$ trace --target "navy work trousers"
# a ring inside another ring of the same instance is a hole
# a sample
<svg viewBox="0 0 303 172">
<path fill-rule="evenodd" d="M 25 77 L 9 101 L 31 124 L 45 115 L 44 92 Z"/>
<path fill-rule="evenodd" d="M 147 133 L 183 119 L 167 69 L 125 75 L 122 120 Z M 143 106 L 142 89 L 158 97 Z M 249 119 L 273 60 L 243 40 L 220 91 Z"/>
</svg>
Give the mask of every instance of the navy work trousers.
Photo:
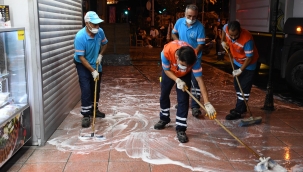
<svg viewBox="0 0 303 172">
<path fill-rule="evenodd" d="M 79 79 L 79 83 L 81 91 L 81 113 L 83 116 L 87 116 L 91 114 L 92 114 L 93 104 L 94 100 L 95 82 L 90 71 L 81 63 L 79 63 L 75 62 L 78 75 Z M 99 80 L 97 80 L 96 102 L 96 106 L 98 106 L 98 104 L 100 89 L 101 80 L 102 72 L 99 72 Z"/>
<path fill-rule="evenodd" d="M 246 70 L 246 69 L 242 71 L 242 72 L 238 77 L 238 79 L 239 81 L 244 94 L 244 97 L 242 95 L 240 89 L 236 80 L 236 78 L 234 78 L 234 86 L 236 91 L 237 97 L 237 101 L 235 110 L 240 113 L 242 114 L 242 113 L 247 111 L 246 105 L 244 101 L 244 98 L 245 98 L 246 101 L 248 101 L 253 83 L 252 83 L 255 71 L 256 70 Z M 239 69 L 239 67 L 238 66 L 234 64 L 235 69 Z"/>
<path fill-rule="evenodd" d="M 201 95 L 201 93 L 200 88 L 196 79 L 192 72 L 191 73 L 191 82 L 192 86 L 191 89 L 191 93 L 196 99 L 200 101 Z M 200 106 L 192 97 L 191 99 L 191 108 L 199 108 L 200 110 Z"/>
<path fill-rule="evenodd" d="M 167 122 L 170 121 L 170 93 L 172 88 L 175 84 L 175 81 L 171 79 L 166 75 L 164 71 L 162 71 L 161 91 L 160 102 L 160 109 L 161 107 L 160 114 L 160 119 Z M 187 122 L 186 122 L 188 114 L 189 101 L 189 97 L 188 93 L 184 91 L 184 92 L 176 87 L 177 96 L 177 100 L 178 104 L 176 118 L 176 130 L 179 131 L 186 131 L 187 126 Z M 191 88 L 191 73 L 187 73 L 189 74 L 179 78 L 182 80 L 186 83 L 187 87 Z"/>
</svg>

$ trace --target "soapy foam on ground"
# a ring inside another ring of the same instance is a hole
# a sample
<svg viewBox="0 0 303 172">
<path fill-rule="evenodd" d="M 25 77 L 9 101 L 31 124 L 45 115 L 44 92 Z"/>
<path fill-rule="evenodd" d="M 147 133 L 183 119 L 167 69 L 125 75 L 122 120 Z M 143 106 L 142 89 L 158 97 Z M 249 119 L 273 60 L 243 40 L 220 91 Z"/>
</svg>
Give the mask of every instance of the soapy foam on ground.
<svg viewBox="0 0 303 172">
<path fill-rule="evenodd" d="M 204 149 L 191 146 L 187 146 L 178 142 L 174 128 L 174 124 L 172 121 L 164 132 L 153 129 L 153 125 L 159 120 L 159 89 L 153 89 L 153 85 L 149 92 L 141 87 L 150 87 L 151 83 L 147 82 L 143 79 L 136 79 L 136 82 L 141 84 L 134 89 L 133 79 L 131 77 L 115 79 L 116 84 L 111 83 L 111 86 L 105 84 L 102 88 L 103 99 L 98 102 L 111 110 L 111 113 L 107 113 L 106 118 L 96 120 L 95 129 L 95 134 L 104 136 L 104 139 L 86 139 L 88 140 L 79 139 L 79 134 L 90 134 L 92 128 L 81 130 L 81 119 L 80 108 L 78 107 L 71 111 L 72 117 L 68 124 L 63 129 L 68 131 L 66 135 L 59 136 L 48 141 L 48 143 L 56 146 L 58 150 L 65 151 L 70 151 L 74 153 L 85 154 L 96 151 L 109 151 L 109 149 L 114 149 L 118 151 L 125 152 L 130 158 L 140 158 L 144 161 L 153 164 L 175 164 L 194 171 L 228 171 L 222 167 L 216 167 L 204 165 L 203 166 L 190 164 L 190 166 L 177 159 L 174 156 L 180 147 L 186 151 L 191 151 L 196 152 L 197 157 L 206 157 L 211 161 L 222 161 L 219 157 Z M 232 89 L 234 87 L 228 85 L 228 90 L 214 91 L 210 89 L 211 98 L 216 99 L 215 103 L 235 104 L 232 101 L 226 102 L 223 96 L 236 95 Z M 215 144 L 226 145 L 232 147 L 238 146 L 237 142 L 229 137 L 225 138 L 227 134 L 224 132 L 222 137 L 215 142 Z M 252 134 L 245 128 L 241 128 L 237 134 L 245 138 L 254 137 L 261 137 L 261 134 Z M 233 121 L 228 121 L 222 120 L 222 123 L 229 128 L 234 128 L 238 126 L 239 120 Z M 221 127 L 215 126 L 217 128 L 205 128 L 205 134 L 211 136 L 217 132 Z M 200 134 L 202 129 L 193 129 L 192 126 L 188 128 L 188 132 Z M 176 98 L 175 91 L 172 89 L 171 104 L 176 104 Z M 213 125 L 214 121 L 208 120 L 204 120 L 199 122 L 201 124 Z M 260 103 L 261 100 L 249 101 L 253 104 Z M 261 128 L 255 128 L 256 131 L 262 132 Z M 172 149 L 162 149 L 169 145 Z M 236 159 L 233 161 L 241 162 L 241 159 Z M 279 133 L 279 128 L 274 129 Z M 173 107 L 171 113 L 175 112 Z M 119 90 L 123 90 L 123 93 L 119 92 Z M 115 100 L 115 102 L 109 101 L 110 100 Z"/>
</svg>

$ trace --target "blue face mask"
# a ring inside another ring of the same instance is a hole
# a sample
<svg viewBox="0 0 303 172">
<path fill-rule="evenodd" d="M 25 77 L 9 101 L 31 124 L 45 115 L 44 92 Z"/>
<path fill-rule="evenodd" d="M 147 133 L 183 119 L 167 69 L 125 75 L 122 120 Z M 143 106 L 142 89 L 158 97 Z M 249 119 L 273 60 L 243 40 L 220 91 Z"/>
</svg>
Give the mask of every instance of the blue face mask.
<svg viewBox="0 0 303 172">
<path fill-rule="evenodd" d="M 240 36 L 240 31 L 237 35 L 233 36 L 233 39 L 230 35 L 230 39 L 233 41 L 231 42 L 235 42 Z"/>
<path fill-rule="evenodd" d="M 197 20 L 191 20 L 186 18 L 186 22 L 190 25 L 194 24 L 196 21 Z"/>
<path fill-rule="evenodd" d="M 94 28 L 93 29 L 90 25 L 90 24 L 87 25 L 89 26 L 88 29 L 89 31 L 94 34 L 98 33 L 98 30 L 100 29 Z"/>
<path fill-rule="evenodd" d="M 187 67 L 188 66 L 184 66 L 180 64 L 178 64 L 178 68 L 183 71 L 186 71 Z"/>
</svg>

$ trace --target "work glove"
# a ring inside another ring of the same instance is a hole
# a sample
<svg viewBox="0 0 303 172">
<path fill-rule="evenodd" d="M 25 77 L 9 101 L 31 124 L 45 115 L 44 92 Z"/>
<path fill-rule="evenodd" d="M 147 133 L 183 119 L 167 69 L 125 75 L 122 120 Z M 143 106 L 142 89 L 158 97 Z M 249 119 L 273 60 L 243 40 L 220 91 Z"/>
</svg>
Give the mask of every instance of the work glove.
<svg viewBox="0 0 303 172">
<path fill-rule="evenodd" d="M 185 90 L 187 87 L 185 82 L 178 78 L 177 78 L 175 82 L 176 82 L 177 86 L 177 88 L 183 90 L 181 91 L 185 91 Z"/>
<path fill-rule="evenodd" d="M 99 54 L 97 59 L 96 64 L 100 64 L 102 60 L 103 56 L 104 55 Z"/>
<path fill-rule="evenodd" d="M 242 71 L 239 67 L 239 69 L 233 70 L 232 75 L 234 76 L 232 77 L 239 76 L 242 72 Z"/>
<path fill-rule="evenodd" d="M 98 80 L 99 78 L 99 74 L 95 69 L 92 73 L 92 75 L 94 79 L 94 80 Z"/>
<path fill-rule="evenodd" d="M 224 41 L 222 41 L 221 44 L 224 49 L 228 50 L 229 48 L 228 44 Z"/>
<path fill-rule="evenodd" d="M 204 104 L 206 111 L 207 114 L 205 115 L 207 116 L 211 119 L 216 119 L 216 112 L 214 108 L 211 104 L 212 103 L 208 102 Z"/>
</svg>

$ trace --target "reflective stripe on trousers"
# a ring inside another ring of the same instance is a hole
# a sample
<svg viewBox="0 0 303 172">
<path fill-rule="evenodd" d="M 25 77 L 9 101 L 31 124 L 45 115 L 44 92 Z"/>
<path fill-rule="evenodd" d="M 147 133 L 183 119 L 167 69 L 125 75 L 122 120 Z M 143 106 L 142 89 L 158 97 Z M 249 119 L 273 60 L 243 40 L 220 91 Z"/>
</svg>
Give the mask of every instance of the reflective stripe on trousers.
<svg viewBox="0 0 303 172">
<path fill-rule="evenodd" d="M 170 106 L 170 93 L 173 86 L 175 85 L 175 81 L 171 79 L 162 71 L 161 91 L 160 100 L 160 110 L 161 108 L 160 115 L 160 119 L 164 121 L 169 121 L 170 117 L 170 110 L 169 112 Z M 176 117 L 176 130 L 181 130 L 185 131 L 187 127 L 187 122 L 186 122 L 188 114 L 189 102 L 189 96 L 187 92 L 184 92 L 176 87 L 178 105 Z M 182 77 L 179 78 L 184 81 L 189 88 L 191 87 L 191 75 L 190 73 Z"/>
<path fill-rule="evenodd" d="M 239 81 L 245 97 L 246 101 L 248 101 L 250 94 L 252 86 L 253 83 L 252 83 L 255 71 L 256 70 L 246 70 L 246 69 L 242 71 L 242 72 L 238 77 L 238 79 Z M 237 112 L 242 113 L 245 111 L 247 111 L 245 101 L 244 103 L 244 99 L 240 90 L 238 84 L 236 80 L 236 78 L 234 78 L 234 86 L 236 91 L 237 99 L 236 108 L 235 108 Z M 240 68 L 238 66 L 234 64 L 235 69 L 236 69 Z"/>
<path fill-rule="evenodd" d="M 92 111 L 94 99 L 95 82 L 90 71 L 82 64 L 76 62 L 76 67 L 79 79 L 79 83 L 81 92 L 81 114 L 84 115 L 88 115 L 93 112 Z M 97 82 L 97 91 L 96 100 L 98 103 L 99 98 L 100 88 L 102 72 L 99 72 L 99 79 Z"/>
</svg>

